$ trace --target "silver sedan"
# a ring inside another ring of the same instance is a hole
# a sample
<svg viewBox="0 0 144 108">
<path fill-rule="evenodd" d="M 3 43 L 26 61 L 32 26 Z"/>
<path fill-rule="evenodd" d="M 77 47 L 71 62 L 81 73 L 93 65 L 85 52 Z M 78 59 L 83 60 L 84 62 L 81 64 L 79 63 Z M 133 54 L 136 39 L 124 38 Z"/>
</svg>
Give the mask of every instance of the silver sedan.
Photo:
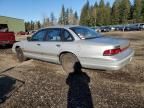
<svg viewBox="0 0 144 108">
<path fill-rule="evenodd" d="M 52 27 L 41 29 L 34 34 L 33 33 L 32 37 L 28 37 L 27 40 L 22 41 L 14 44 L 12 49 L 14 53 L 16 53 L 17 57 L 19 61 L 23 61 L 27 59 L 27 58 L 31 58 L 45 61 L 50 62 L 62 64 L 63 69 L 67 72 L 73 72 L 74 70 L 75 64 L 78 63 L 84 68 L 98 69 L 111 70 L 119 70 L 131 61 L 134 54 L 134 50 L 130 47 L 130 42 L 127 40 L 121 39 L 117 39 L 102 35 L 87 27 L 81 26 L 58 26 L 56 27 Z"/>
</svg>

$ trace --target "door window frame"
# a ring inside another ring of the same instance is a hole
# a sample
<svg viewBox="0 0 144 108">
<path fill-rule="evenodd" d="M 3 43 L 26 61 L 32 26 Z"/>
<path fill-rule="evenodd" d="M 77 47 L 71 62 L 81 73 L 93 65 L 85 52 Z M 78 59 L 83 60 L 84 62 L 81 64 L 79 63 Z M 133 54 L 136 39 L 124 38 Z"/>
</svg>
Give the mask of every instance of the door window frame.
<svg viewBox="0 0 144 108">
<path fill-rule="evenodd" d="M 44 38 L 44 42 L 62 42 L 62 29 L 60 28 L 47 28 L 47 30 L 46 28 L 47 32 Z M 60 30 L 60 40 L 46 40 L 46 38 L 49 32 L 49 30 Z"/>
<path fill-rule="evenodd" d="M 68 30 L 63 28 L 62 31 L 62 41 L 65 42 L 70 42 L 74 41 L 74 37 L 73 36 Z M 64 31 L 68 32 L 69 33 L 71 38 L 73 39 L 71 40 L 65 40 L 64 35 Z"/>
<path fill-rule="evenodd" d="M 43 42 L 45 38 L 45 37 L 47 34 L 47 30 L 45 29 L 41 29 L 43 30 L 40 30 L 32 35 L 31 39 L 29 41 L 32 42 Z M 46 31 L 45 36 L 44 34 L 43 40 L 32 40 L 32 38 L 38 34 L 39 32 L 43 32 L 41 31 Z"/>
</svg>

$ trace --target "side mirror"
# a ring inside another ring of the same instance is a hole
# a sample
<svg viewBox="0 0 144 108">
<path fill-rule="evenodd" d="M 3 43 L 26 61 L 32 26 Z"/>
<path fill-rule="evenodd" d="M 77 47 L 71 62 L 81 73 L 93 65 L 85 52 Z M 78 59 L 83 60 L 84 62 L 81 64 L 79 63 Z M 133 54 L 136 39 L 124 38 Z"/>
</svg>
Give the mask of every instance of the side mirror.
<svg viewBox="0 0 144 108">
<path fill-rule="evenodd" d="M 30 41 L 31 39 L 31 37 L 27 37 L 27 40 Z"/>
</svg>

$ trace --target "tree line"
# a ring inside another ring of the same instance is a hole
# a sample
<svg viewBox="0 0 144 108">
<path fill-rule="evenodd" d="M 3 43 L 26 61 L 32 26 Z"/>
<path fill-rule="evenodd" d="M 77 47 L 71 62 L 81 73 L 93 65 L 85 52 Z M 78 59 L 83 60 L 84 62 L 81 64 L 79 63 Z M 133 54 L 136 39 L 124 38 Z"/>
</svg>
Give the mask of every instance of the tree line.
<svg viewBox="0 0 144 108">
<path fill-rule="evenodd" d="M 130 0 L 115 0 L 111 7 L 109 2 L 105 3 L 104 0 L 100 0 L 99 4 L 96 0 L 95 4 L 91 5 L 90 6 L 89 1 L 86 2 L 82 8 L 81 14 L 80 17 L 80 23 L 81 25 L 94 26 L 110 25 L 119 24 L 136 23 L 144 22 L 144 0 L 134 0 L 132 5 L 131 1 L 130 3 Z"/>
<path fill-rule="evenodd" d="M 97 1 L 93 4 L 91 6 L 88 0 L 87 1 L 83 6 L 81 10 L 80 17 L 80 19 L 78 13 L 71 8 L 66 8 L 64 7 L 66 6 L 62 5 L 60 14 L 59 18 L 56 18 L 53 12 L 50 15 L 50 17 L 44 16 L 43 15 L 43 19 L 40 23 L 40 21 L 31 21 L 25 22 L 26 29 L 27 31 L 32 30 L 36 30 L 43 27 L 46 27 L 54 25 L 73 25 L 77 24 L 89 26 L 96 26 L 109 25 L 122 24 L 133 23 L 137 23 L 144 22 L 144 0 L 133 0 L 133 4 L 130 0 L 115 0 L 113 4 L 111 6 L 109 2 L 104 2 L 104 0 L 100 0 L 99 4 Z"/>
<path fill-rule="evenodd" d="M 53 12 L 50 14 L 50 17 L 44 16 L 43 15 L 43 19 L 42 22 L 38 21 L 29 21 L 25 22 L 26 31 L 35 30 L 45 27 L 56 25 L 77 25 L 79 24 L 79 20 L 78 13 L 71 8 L 65 8 L 63 4 L 62 6 L 60 15 L 58 19 L 56 18 Z"/>
</svg>

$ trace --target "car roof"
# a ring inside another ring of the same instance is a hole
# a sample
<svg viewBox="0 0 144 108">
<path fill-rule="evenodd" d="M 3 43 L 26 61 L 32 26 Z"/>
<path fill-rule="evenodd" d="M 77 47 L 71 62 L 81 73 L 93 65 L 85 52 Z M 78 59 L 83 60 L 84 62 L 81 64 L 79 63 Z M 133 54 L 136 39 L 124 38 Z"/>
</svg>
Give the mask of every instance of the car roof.
<svg viewBox="0 0 144 108">
<path fill-rule="evenodd" d="M 64 28 L 68 29 L 72 27 L 80 27 L 80 25 L 58 25 L 56 26 L 51 26 L 40 29 L 43 30 L 41 29 L 53 28 Z"/>
</svg>

